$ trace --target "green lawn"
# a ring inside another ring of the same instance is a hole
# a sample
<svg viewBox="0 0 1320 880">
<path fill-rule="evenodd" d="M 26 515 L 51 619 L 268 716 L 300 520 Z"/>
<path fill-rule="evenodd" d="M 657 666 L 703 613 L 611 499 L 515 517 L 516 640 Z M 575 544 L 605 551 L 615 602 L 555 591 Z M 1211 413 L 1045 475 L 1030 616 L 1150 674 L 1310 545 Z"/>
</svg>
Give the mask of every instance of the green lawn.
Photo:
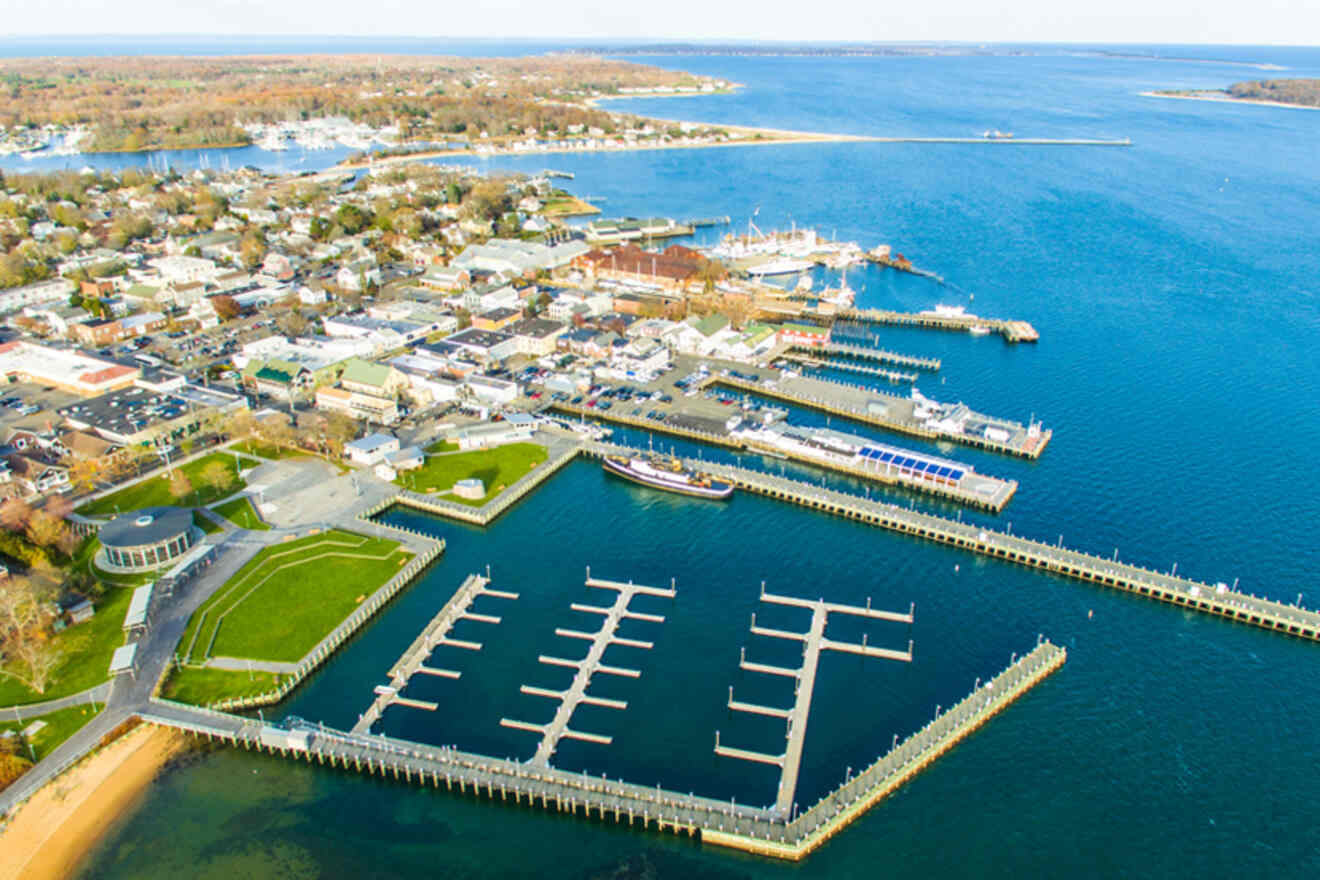
<svg viewBox="0 0 1320 880">
<path fill-rule="evenodd" d="M 481 506 L 493 498 L 503 489 L 546 460 L 548 451 L 540 445 L 529 443 L 518 443 L 493 448 L 466 452 L 428 456 L 422 468 L 400 474 L 394 482 L 416 492 L 425 493 L 450 490 L 458 480 L 474 477 L 481 479 L 487 488 L 486 496 L 477 500 L 469 500 L 448 494 L 447 499 L 472 506 Z"/>
<path fill-rule="evenodd" d="M 195 613 L 183 635 L 179 651 L 188 661 L 199 664 L 211 655 L 288 662 L 297 661 L 355 609 L 359 603 L 387 581 L 412 556 L 396 542 L 337 530 L 265 548 Z"/>
<path fill-rule="evenodd" d="M 217 524 L 209 517 L 205 515 L 198 510 L 194 510 L 193 515 L 194 524 L 206 534 L 212 534 L 223 530 L 221 526 Z"/>
<path fill-rule="evenodd" d="M 250 439 L 233 444 L 230 448 L 249 455 L 270 460 L 280 460 L 289 458 L 310 457 L 311 453 L 300 450 L 257 441 Z"/>
<path fill-rule="evenodd" d="M 60 710 L 44 715 L 29 718 L 25 716 L 22 722 L 0 722 L 0 730 L 22 731 L 35 720 L 45 721 L 46 726 L 35 734 L 30 741 L 37 761 L 41 760 L 96 716 L 105 704 L 98 703 L 91 705 L 81 705 Z M 21 753 L 22 757 L 31 759 L 33 754 L 24 748 Z"/>
<path fill-rule="evenodd" d="M 242 489 L 246 483 L 239 478 L 234 455 L 228 452 L 216 452 L 184 464 L 179 469 L 185 473 L 193 484 L 194 492 L 182 499 L 177 499 L 170 493 L 168 473 L 145 480 L 90 502 L 80 507 L 77 512 L 86 515 L 113 515 L 146 507 L 179 504 L 193 506 L 203 506 Z M 223 464 L 231 477 L 231 484 L 224 489 L 218 490 L 201 484 L 198 475 L 210 464 L 217 461 Z"/>
<path fill-rule="evenodd" d="M 212 508 L 216 512 L 241 528 L 252 530 L 269 530 L 270 526 L 262 520 L 251 502 L 250 497 L 243 496 Z"/>
<path fill-rule="evenodd" d="M 427 447 L 424 451 L 428 453 L 458 452 L 460 447 L 456 443 L 446 440 L 442 440 Z"/>
<path fill-rule="evenodd" d="M 168 699 L 197 705 L 206 706 L 225 698 L 261 695 L 271 691 L 279 684 L 280 676 L 264 672 L 239 672 L 225 670 L 181 667 L 170 672 L 162 693 Z"/>
<path fill-rule="evenodd" d="M 130 588 L 108 587 L 104 596 L 95 602 L 95 614 L 91 620 L 68 628 L 52 637 L 63 654 L 44 693 L 38 694 L 11 677 L 0 675 L 0 706 L 39 702 L 71 695 L 101 683 L 107 679 L 110 660 L 114 650 L 123 644 L 122 624 L 132 593 Z"/>
</svg>

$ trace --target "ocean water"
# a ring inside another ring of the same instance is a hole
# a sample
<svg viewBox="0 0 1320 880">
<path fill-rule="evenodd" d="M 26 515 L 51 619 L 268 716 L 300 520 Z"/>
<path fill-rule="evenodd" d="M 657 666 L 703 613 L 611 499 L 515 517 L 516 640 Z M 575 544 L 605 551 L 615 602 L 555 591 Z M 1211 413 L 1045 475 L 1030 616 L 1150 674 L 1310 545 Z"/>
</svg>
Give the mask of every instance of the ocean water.
<svg viewBox="0 0 1320 880">
<path fill-rule="evenodd" d="M 371 700 L 373 686 L 466 574 L 490 565 L 496 586 L 521 593 L 518 602 L 482 598 L 478 610 L 503 616 L 499 625 L 464 622 L 456 636 L 484 642 L 481 653 L 453 651 L 434 660 L 464 672 L 459 682 L 417 681 L 409 695 L 441 701 L 441 711 L 390 710 L 383 724 L 391 734 L 512 756 L 530 756 L 533 736 L 499 727 L 499 717 L 544 720 L 553 704 L 518 693 L 520 683 L 559 687 L 563 677 L 534 661 L 538 653 L 578 656 L 582 645 L 553 635 L 556 627 L 591 628 L 568 604 L 611 601 L 582 588 L 586 565 L 599 577 L 678 585 L 678 598 L 637 602 L 667 619 L 629 627 L 655 649 L 611 649 L 606 661 L 643 670 L 639 680 L 597 678 L 592 691 L 629 701 L 627 710 L 580 710 L 573 726 L 615 736 L 614 745 L 564 744 L 557 765 L 759 804 L 774 798 L 769 770 L 711 754 L 715 729 L 726 743 L 776 752 L 782 730 L 722 708 L 731 684 L 740 699 L 786 704 L 792 695 L 736 667 L 740 646 L 762 662 L 788 662 L 784 647 L 747 634 L 749 613 L 771 626 L 802 627 L 802 616 L 758 606 L 758 589 L 917 610 L 913 626 L 838 622 L 838 636 L 916 647 L 912 665 L 825 654 L 810 721 L 798 798 L 805 805 L 1005 664 L 1043 633 L 1071 651 L 1066 667 L 800 866 L 776 864 L 694 844 L 222 749 L 193 756 L 166 774 L 106 836 L 82 876 L 560 877 L 1313 876 L 1320 867 L 1317 646 L 948 550 L 746 495 L 720 505 L 662 495 L 611 480 L 590 464 L 576 462 L 484 531 L 397 510 L 388 517 L 445 536 L 448 553 L 278 712 L 348 727 Z M 998 339 L 893 329 L 876 334 L 882 346 L 943 359 L 943 369 L 918 381 L 922 393 L 1024 421 L 1034 414 L 1056 433 L 1037 463 L 889 437 L 1021 482 L 1017 497 L 999 517 L 963 513 L 1020 533 L 1163 568 L 1315 607 L 1320 544 L 1317 312 L 1320 112 L 1143 98 L 1146 88 L 1219 86 L 1260 73 L 1234 64 L 1086 57 L 1061 51 L 1024 57 L 830 59 L 698 56 L 641 59 L 747 83 L 737 96 L 620 102 L 617 108 L 686 119 L 875 135 L 973 135 L 995 127 L 1025 136 L 1132 137 L 1132 148 L 835 144 L 490 160 L 489 168 L 573 170 L 575 191 L 600 197 L 608 214 L 750 217 L 763 229 L 806 224 L 868 247 L 886 241 L 945 282 L 870 270 L 849 276 L 864 305 L 913 309 L 957 302 L 980 314 L 1028 319 L 1042 332 L 1039 345 L 1010 347 Z M 1214 58 L 1286 66 L 1288 75 L 1320 75 L 1320 51 L 1237 47 Z M 953 511 L 915 495 L 888 493 L 925 509 Z"/>
</svg>

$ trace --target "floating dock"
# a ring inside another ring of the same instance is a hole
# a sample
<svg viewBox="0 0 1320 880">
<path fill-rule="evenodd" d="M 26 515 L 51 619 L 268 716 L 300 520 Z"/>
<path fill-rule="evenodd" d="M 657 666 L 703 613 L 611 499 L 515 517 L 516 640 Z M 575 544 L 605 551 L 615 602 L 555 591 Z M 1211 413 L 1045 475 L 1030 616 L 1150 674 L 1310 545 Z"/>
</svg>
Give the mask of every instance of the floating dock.
<svg viewBox="0 0 1320 880">
<path fill-rule="evenodd" d="M 686 835 L 717 845 L 781 859 L 798 860 L 807 855 L 1056 670 L 1067 659 L 1065 650 L 1044 641 L 983 686 L 979 683 L 970 695 L 895 746 L 882 758 L 791 821 L 774 810 L 560 770 L 392 738 L 350 733 L 295 720 L 284 726 L 159 699 L 152 700 L 142 721 L 280 756 L 483 797 L 648 829 Z"/>
<path fill-rule="evenodd" d="M 794 352 L 781 355 L 776 359 L 816 369 L 830 369 L 876 376 L 897 383 L 915 383 L 920 376 L 915 373 L 908 373 L 833 359 L 819 359 L 801 353 Z"/>
<path fill-rule="evenodd" d="M 607 745 L 612 742 L 612 737 L 570 729 L 568 725 L 578 705 L 589 704 L 622 710 L 627 708 L 625 701 L 588 696 L 586 691 L 594 674 L 599 673 L 638 678 L 641 671 L 607 666 L 600 661 L 609 645 L 620 645 L 650 650 L 653 646 L 652 642 L 619 637 L 616 633 L 620 622 L 626 618 L 663 623 L 663 616 L 632 611 L 627 607 L 636 595 L 647 595 L 673 599 L 676 595 L 675 588 L 660 588 L 591 578 L 588 567 L 586 587 L 614 591 L 618 594 L 613 604 L 605 607 L 573 603 L 570 607 L 576 611 L 603 615 L 601 628 L 593 633 L 557 628 L 555 635 L 584 640 L 590 643 L 585 657 L 579 660 L 540 656 L 540 662 L 550 665 L 575 668 L 576 672 L 569 688 L 559 691 L 527 685 L 521 687 L 521 693 L 558 700 L 560 704 L 552 720 L 544 725 L 507 718 L 500 719 L 501 726 L 541 734 L 541 739 L 529 764 L 535 767 L 548 768 L 560 740 L 567 738 Z"/>
<path fill-rule="evenodd" d="M 427 625 L 389 671 L 389 684 L 375 688 L 376 698 L 351 730 L 365 735 L 391 704 L 434 711 L 438 707 L 436 703 L 405 698 L 401 695 L 413 675 L 421 674 L 450 679 L 460 679 L 461 672 L 424 665 L 437 646 L 444 645 L 479 652 L 483 647 L 481 643 L 451 638 L 448 633 L 459 620 L 466 619 L 489 624 L 498 624 L 502 620 L 497 616 L 475 613 L 469 610 L 476 597 L 484 595 L 516 601 L 519 594 L 489 589 L 489 578 L 471 573 L 451 598 Z"/>
<path fill-rule="evenodd" d="M 850 344 L 832 340 L 822 345 L 813 346 L 797 345 L 790 346 L 791 351 L 816 355 L 834 355 L 856 359 L 873 361 L 933 372 L 941 369 L 941 363 L 939 359 L 900 354 L 888 350 Z"/>
<path fill-rule="evenodd" d="M 728 708 L 733 711 L 785 718 L 787 727 L 785 752 L 778 756 L 721 746 L 719 730 L 715 734 L 715 753 L 722 756 L 776 765 L 781 771 L 774 811 L 781 816 L 792 816 L 808 719 L 820 654 L 824 650 L 841 651 L 871 657 L 910 662 L 912 658 L 912 644 L 910 640 L 906 652 L 868 646 L 865 635 L 861 644 L 846 643 L 827 639 L 824 634 L 828 617 L 831 613 L 909 623 L 914 622 L 911 608 L 907 614 L 872 609 L 869 600 L 865 607 L 767 594 L 763 583 L 760 597 L 762 602 L 808 609 L 813 613 L 807 633 L 799 633 L 757 626 L 753 613 L 750 631 L 753 635 L 800 641 L 803 647 L 803 660 L 800 669 L 788 669 L 747 662 L 745 647 L 741 652 L 739 666 L 744 670 L 794 678 L 795 684 L 795 701 L 792 709 L 777 709 L 733 700 L 733 686 L 729 688 Z"/>
</svg>

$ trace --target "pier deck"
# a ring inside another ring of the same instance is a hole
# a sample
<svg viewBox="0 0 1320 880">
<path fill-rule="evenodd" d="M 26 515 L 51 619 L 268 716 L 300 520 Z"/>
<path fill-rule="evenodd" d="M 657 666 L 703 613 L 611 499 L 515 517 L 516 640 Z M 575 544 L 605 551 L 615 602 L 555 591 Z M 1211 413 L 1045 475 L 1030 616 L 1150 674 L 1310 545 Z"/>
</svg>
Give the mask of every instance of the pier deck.
<svg viewBox="0 0 1320 880">
<path fill-rule="evenodd" d="M 389 671 L 390 685 L 378 687 L 376 699 L 353 727 L 353 733 L 367 733 L 390 705 L 398 705 L 435 710 L 437 704 L 404 698 L 400 695 L 414 673 L 450 679 L 461 678 L 460 672 L 425 665 L 426 660 L 439 645 L 448 645 L 478 652 L 482 647 L 481 643 L 450 638 L 448 633 L 459 619 L 467 619 L 490 624 L 499 624 L 500 617 L 471 612 L 470 607 L 477 597 L 484 594 L 503 599 L 517 599 L 519 594 L 488 589 L 489 579 L 472 573 L 463 582 L 451 598 L 424 628 Z"/>
<path fill-rule="evenodd" d="M 1029 322 L 1018 320 L 988 318 L 964 314 L 941 314 L 933 312 L 904 312 L 872 309 L 868 310 L 846 310 L 831 316 L 819 315 L 814 317 L 834 321 L 834 327 L 842 327 L 845 331 L 860 330 L 859 325 L 869 324 L 914 327 L 962 332 L 971 332 L 973 328 L 983 327 L 1002 336 L 1008 343 L 1035 342 L 1039 341 L 1039 334 Z"/>
<path fill-rule="evenodd" d="M 725 375 L 711 376 L 711 383 L 813 409 L 876 427 L 932 441 L 946 440 L 981 449 L 1033 459 L 1040 458 L 1053 432 L 976 412 L 962 404 L 938 404 L 910 397 L 901 397 L 862 386 L 810 377 L 784 376 L 756 382 Z M 931 410 L 937 405 L 941 410 L 937 417 Z"/>
<path fill-rule="evenodd" d="M 880 658 L 910 662 L 912 657 L 911 641 L 906 652 L 878 649 L 867 645 L 865 635 L 861 646 L 825 639 L 824 634 L 829 614 L 833 613 L 912 624 L 913 612 L 903 613 L 871 609 L 869 599 L 865 607 L 765 593 L 763 583 L 761 597 L 763 602 L 809 609 L 812 615 L 808 630 L 802 633 L 758 627 L 753 613 L 751 627 L 752 634 L 802 641 L 803 645 L 803 663 L 799 669 L 793 670 L 747 662 L 743 648 L 739 667 L 745 670 L 793 677 L 796 681 L 794 706 L 787 710 L 750 704 L 733 700 L 733 687 L 729 688 L 728 709 L 735 711 L 785 718 L 787 723 L 785 752 L 778 757 L 722 746 L 716 730 L 715 753 L 722 756 L 774 764 L 782 769 L 773 811 L 778 815 L 789 816 L 793 810 L 808 719 L 820 655 L 823 650 L 842 651 Z"/>
<path fill-rule="evenodd" d="M 896 383 L 915 383 L 919 378 L 919 374 L 904 372 L 828 358 L 815 357 L 797 352 L 791 352 L 779 356 L 775 362 L 782 361 L 813 369 L 829 369 L 875 376 Z"/>
<path fill-rule="evenodd" d="M 1320 612 L 1229 589 L 1226 583 L 1211 584 L 1119 561 L 1116 556 L 1108 558 L 1018 536 L 775 475 L 723 463 L 687 460 L 688 466 L 699 467 L 716 478 L 732 482 L 736 488 L 894 531 L 902 534 L 957 547 L 976 554 L 1013 562 L 1063 576 L 1106 586 L 1192 610 L 1232 619 L 1238 622 L 1320 642 Z M 636 450 L 593 442 L 585 447 L 589 454 L 627 454 Z"/>
<path fill-rule="evenodd" d="M 550 665 L 575 667 L 576 671 L 569 687 L 561 691 L 526 685 L 521 686 L 521 693 L 558 700 L 560 704 L 552 720 L 543 725 L 506 718 L 500 720 L 502 726 L 541 734 L 541 739 L 529 764 L 537 767 L 548 768 L 561 738 L 571 738 L 603 744 L 611 744 L 611 737 L 572 730 L 567 726 L 578 705 L 587 704 L 623 710 L 627 705 L 625 701 L 588 696 L 586 692 L 595 673 L 622 674 L 635 678 L 641 676 L 637 670 L 621 670 L 601 664 L 604 652 L 612 644 L 645 649 L 653 648 L 652 642 L 619 637 L 615 634 L 621 621 L 626 618 L 663 622 L 662 616 L 628 611 L 628 605 L 636 595 L 647 595 L 674 599 L 676 590 L 591 578 L 588 568 L 586 587 L 616 591 L 614 604 L 607 607 L 587 606 L 575 602 L 571 607 L 575 610 L 600 614 L 603 618 L 601 628 L 594 633 L 558 628 L 554 631 L 558 636 L 591 641 L 586 657 L 578 661 L 542 656 L 539 661 Z"/>
<path fill-rule="evenodd" d="M 835 355 L 861 360 L 866 360 L 929 371 L 938 371 L 941 367 L 941 359 L 902 354 L 884 349 L 874 347 L 857 345 L 841 341 L 831 340 L 823 345 L 817 346 L 792 345 L 790 351 L 799 353 Z"/>
<path fill-rule="evenodd" d="M 852 777 L 792 821 L 772 810 L 617 780 L 605 779 L 457 750 L 379 736 L 356 734 L 296 720 L 285 728 L 250 718 L 157 699 L 150 701 L 142 721 L 281 756 L 463 793 L 574 814 L 700 838 L 705 842 L 781 859 L 800 860 L 1060 667 L 1067 657 L 1064 650 L 1045 641 L 958 703 L 896 745 L 864 772 Z"/>
</svg>

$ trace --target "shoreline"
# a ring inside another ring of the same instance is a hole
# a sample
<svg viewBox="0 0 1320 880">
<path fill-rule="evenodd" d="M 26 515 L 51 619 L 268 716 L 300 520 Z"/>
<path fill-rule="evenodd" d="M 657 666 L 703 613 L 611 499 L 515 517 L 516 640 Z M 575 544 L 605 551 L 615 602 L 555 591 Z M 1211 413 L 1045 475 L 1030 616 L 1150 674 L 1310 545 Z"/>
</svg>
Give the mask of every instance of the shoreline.
<svg viewBox="0 0 1320 880">
<path fill-rule="evenodd" d="M 169 759 L 183 750 L 187 742 L 180 732 L 142 724 L 110 743 L 43 787 L 23 804 L 0 833 L 0 848 L 11 858 L 0 869 L 0 880 L 62 880 L 72 876 L 102 839 L 106 830 L 145 792 Z"/>
<path fill-rule="evenodd" d="M 596 96 L 584 99 L 581 103 L 586 106 L 599 109 L 599 102 L 619 100 L 645 100 L 655 98 L 682 98 L 705 97 L 736 94 L 745 87 L 740 84 L 736 84 L 732 87 L 708 92 L 662 92 L 643 94 L 620 94 Z"/>
<path fill-rule="evenodd" d="M 1210 91 L 1200 94 L 1182 94 L 1164 93 L 1156 91 L 1143 91 L 1138 94 L 1143 97 L 1200 101 L 1231 104 L 1254 105 L 1302 110 L 1320 110 L 1320 106 L 1313 106 L 1260 99 L 1242 98 L 1237 98 L 1225 93 L 1217 95 Z"/>
</svg>

